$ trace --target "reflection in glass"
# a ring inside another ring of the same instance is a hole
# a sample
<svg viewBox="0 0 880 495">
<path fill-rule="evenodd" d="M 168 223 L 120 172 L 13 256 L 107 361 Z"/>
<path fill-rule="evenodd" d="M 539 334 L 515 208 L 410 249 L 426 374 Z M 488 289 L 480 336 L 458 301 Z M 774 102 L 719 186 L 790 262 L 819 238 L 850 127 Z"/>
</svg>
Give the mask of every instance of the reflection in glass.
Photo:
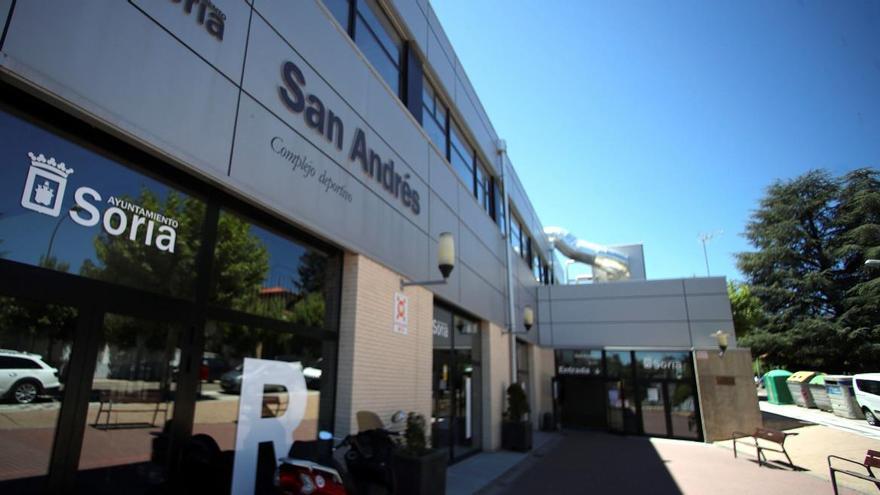
<svg viewBox="0 0 880 495">
<path fill-rule="evenodd" d="M 218 227 L 218 236 L 215 253 L 213 302 L 217 305 L 310 327 L 323 327 L 325 322 L 325 294 L 327 270 L 327 255 L 296 243 L 250 223 L 231 213 L 221 212 Z"/>
<path fill-rule="evenodd" d="M 202 202 L 145 175 L 136 172 L 104 156 L 0 110 L 0 154 L 5 164 L 0 171 L 0 256 L 7 259 L 182 298 L 192 298 L 194 289 L 194 262 L 199 246 L 204 210 Z M 59 173 L 62 162 L 65 173 Z"/>
<path fill-rule="evenodd" d="M 40 493 L 46 476 L 62 397 L 78 311 L 70 307 L 32 302 L 10 297 L 0 297 L 0 395 L 3 399 L 0 411 L 0 493 Z"/>
<path fill-rule="evenodd" d="M 668 383 L 668 395 L 670 403 L 670 409 L 672 429 L 672 436 L 676 437 L 698 439 L 700 434 L 699 431 L 699 419 L 696 412 L 696 397 L 694 386 L 690 383 Z"/>
<path fill-rule="evenodd" d="M 329 395 L 333 384 L 324 378 L 326 374 L 324 354 L 333 351 L 331 343 L 291 333 L 279 332 L 250 326 L 220 322 L 209 322 L 206 329 L 204 355 L 200 372 L 200 382 L 195 411 L 193 434 L 209 435 L 217 444 L 230 465 L 234 450 L 240 401 L 244 357 L 295 363 L 301 363 L 308 391 L 304 417 L 293 434 L 294 440 L 313 440 L 317 438 L 322 391 L 327 390 Z M 282 415 L 289 407 L 289 395 L 284 387 L 267 385 L 264 389 L 261 417 L 272 417 Z M 223 480 L 223 486 L 229 487 L 232 478 Z M 276 458 L 287 454 L 275 452 Z"/>
<path fill-rule="evenodd" d="M 161 462 L 150 463 L 164 458 L 166 453 L 161 447 L 165 444 L 153 440 L 161 436 L 165 424 L 173 415 L 173 403 L 180 360 L 180 330 L 178 325 L 109 314 L 104 317 L 102 340 L 99 344 L 89 401 L 87 419 L 76 482 L 80 491 L 91 493 L 117 493 L 119 486 L 126 486 L 126 492 L 145 490 L 165 480 L 167 475 Z"/>
<path fill-rule="evenodd" d="M 644 383 L 640 388 L 641 398 L 641 408 L 643 432 L 648 435 L 653 435 L 666 436 L 667 432 L 666 416 L 665 411 L 664 384 L 657 382 Z"/>
<path fill-rule="evenodd" d="M 656 352 L 635 352 L 637 371 L 640 378 L 673 379 L 684 379 L 693 376 L 691 359 L 689 352 Z"/>
<path fill-rule="evenodd" d="M 629 377 L 632 375 L 631 362 L 631 353 L 628 351 L 607 351 L 606 356 L 607 376 L 610 378 Z"/>
</svg>

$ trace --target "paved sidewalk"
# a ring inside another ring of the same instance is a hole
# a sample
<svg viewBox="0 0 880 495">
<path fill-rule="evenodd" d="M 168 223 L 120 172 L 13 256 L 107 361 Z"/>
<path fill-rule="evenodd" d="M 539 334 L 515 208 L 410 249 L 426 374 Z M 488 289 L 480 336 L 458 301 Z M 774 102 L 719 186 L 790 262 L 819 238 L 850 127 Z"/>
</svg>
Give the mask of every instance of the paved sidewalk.
<svg viewBox="0 0 880 495">
<path fill-rule="evenodd" d="M 761 399 L 759 406 L 762 412 L 779 415 L 815 424 L 820 424 L 846 432 L 863 436 L 880 442 L 880 427 L 875 427 L 870 425 L 863 419 L 854 419 L 844 418 L 828 412 L 822 411 L 818 409 L 810 409 L 793 405 L 775 405 Z"/>
<path fill-rule="evenodd" d="M 520 453 L 509 451 L 481 452 L 449 467 L 447 471 L 447 482 L 446 491 L 447 495 L 470 495 L 478 492 L 509 471 L 532 457 L 541 455 L 555 445 L 563 437 L 559 434 L 535 431 L 533 438 L 533 448 L 531 452 L 525 453 Z"/>
<path fill-rule="evenodd" d="M 561 434 L 561 439 L 537 456 L 529 456 L 521 463 L 478 493 L 482 495 L 499 494 L 588 494 L 605 493 L 614 494 L 649 493 L 653 495 L 668 494 L 688 494 L 739 495 L 749 493 L 764 493 L 778 495 L 830 494 L 832 490 L 829 482 L 807 473 L 761 467 L 746 459 L 734 459 L 730 451 L 715 445 L 684 441 L 620 436 L 606 433 L 569 431 Z M 840 495 L 851 495 L 857 493 L 848 488 L 843 488 Z"/>
<path fill-rule="evenodd" d="M 823 425 L 809 425 L 790 429 L 786 427 L 785 432 L 798 434 L 787 439 L 785 445 L 795 465 L 806 470 L 806 474 L 830 481 L 827 462 L 827 456 L 832 454 L 859 461 L 863 460 L 868 449 L 880 449 L 880 441 L 876 440 Z M 880 493 L 873 484 L 848 476 L 838 475 L 838 485 L 847 487 L 873 495 Z M 738 444 L 738 451 L 743 458 L 755 460 L 755 449 L 748 447 L 749 438 Z M 722 441 L 715 444 L 731 449 L 732 456 L 732 441 Z M 781 455 L 767 453 L 769 459 L 784 459 Z"/>
</svg>

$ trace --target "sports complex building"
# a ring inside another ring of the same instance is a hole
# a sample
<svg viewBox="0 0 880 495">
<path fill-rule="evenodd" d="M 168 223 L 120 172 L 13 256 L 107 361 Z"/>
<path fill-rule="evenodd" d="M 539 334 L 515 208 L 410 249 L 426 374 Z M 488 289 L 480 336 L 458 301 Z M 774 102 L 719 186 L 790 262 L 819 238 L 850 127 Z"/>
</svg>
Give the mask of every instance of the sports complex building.
<svg viewBox="0 0 880 495">
<path fill-rule="evenodd" d="M 721 356 L 716 332 L 734 332 L 724 278 L 647 281 L 641 247 L 597 248 L 544 227 L 428 0 L 147 0 L 75 2 L 0 0 L 0 394 L 0 493 L 148 492 L 181 474 L 182 452 L 193 434 L 210 435 L 230 458 L 229 486 L 259 488 L 258 460 L 327 429 L 338 436 L 357 430 L 356 411 L 371 410 L 387 420 L 395 410 L 422 412 L 429 420 L 433 445 L 448 450 L 450 464 L 479 451 L 499 449 L 506 388 L 513 380 L 525 386 L 534 428 L 549 425 L 708 441 L 759 421 L 748 352 L 731 341 Z M 562 261 L 566 256 L 593 265 L 594 283 L 566 285 Z"/>
</svg>

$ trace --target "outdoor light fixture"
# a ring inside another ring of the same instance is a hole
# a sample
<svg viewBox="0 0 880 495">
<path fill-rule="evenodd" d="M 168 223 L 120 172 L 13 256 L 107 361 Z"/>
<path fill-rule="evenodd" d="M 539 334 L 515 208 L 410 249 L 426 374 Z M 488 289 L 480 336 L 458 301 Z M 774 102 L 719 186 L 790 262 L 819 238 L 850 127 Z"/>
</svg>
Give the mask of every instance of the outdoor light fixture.
<svg viewBox="0 0 880 495">
<path fill-rule="evenodd" d="M 722 358 L 728 346 L 729 333 L 725 332 L 721 330 L 719 330 L 712 334 L 716 339 L 719 349 L 719 356 Z"/>
<path fill-rule="evenodd" d="M 880 259 L 868 259 L 864 262 L 865 266 L 874 267 L 880 267 Z"/>
<path fill-rule="evenodd" d="M 455 260 L 455 251 L 454 238 L 452 234 L 448 232 L 444 232 L 439 235 L 438 250 L 438 267 L 443 277 L 441 280 L 436 280 L 413 282 L 407 282 L 401 279 L 400 284 L 401 290 L 409 286 L 443 285 L 447 283 L 448 278 L 454 268 Z"/>
<path fill-rule="evenodd" d="M 534 323 L 534 312 L 531 306 L 526 305 L 523 311 L 523 322 L 525 327 L 527 331 L 530 330 Z"/>
</svg>

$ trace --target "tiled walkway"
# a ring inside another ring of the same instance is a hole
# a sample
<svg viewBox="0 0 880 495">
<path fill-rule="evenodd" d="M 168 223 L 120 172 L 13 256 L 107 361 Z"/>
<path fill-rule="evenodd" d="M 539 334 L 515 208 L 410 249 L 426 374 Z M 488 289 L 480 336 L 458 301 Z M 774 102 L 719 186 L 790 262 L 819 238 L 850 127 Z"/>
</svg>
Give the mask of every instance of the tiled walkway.
<svg viewBox="0 0 880 495">
<path fill-rule="evenodd" d="M 712 445 L 695 442 L 620 436 L 606 433 L 569 431 L 559 435 L 558 440 L 538 448 L 531 454 L 491 453 L 481 454 L 469 460 L 468 465 L 450 467 L 447 493 L 455 495 L 469 493 L 492 494 L 593 494 L 600 493 L 627 494 L 631 493 L 739 495 L 749 493 L 768 493 L 783 495 L 831 494 L 830 482 L 807 473 L 762 467 L 747 459 L 734 459 L 730 450 Z M 518 464 L 504 471 L 500 477 L 478 489 L 475 482 L 468 486 L 456 479 L 472 470 L 477 473 L 484 461 L 492 470 L 482 475 L 483 480 L 498 471 L 502 460 L 512 461 L 514 455 L 520 456 Z M 857 493 L 845 487 L 840 493 L 850 495 Z M 494 456 L 485 461 L 481 456 Z"/>
</svg>

